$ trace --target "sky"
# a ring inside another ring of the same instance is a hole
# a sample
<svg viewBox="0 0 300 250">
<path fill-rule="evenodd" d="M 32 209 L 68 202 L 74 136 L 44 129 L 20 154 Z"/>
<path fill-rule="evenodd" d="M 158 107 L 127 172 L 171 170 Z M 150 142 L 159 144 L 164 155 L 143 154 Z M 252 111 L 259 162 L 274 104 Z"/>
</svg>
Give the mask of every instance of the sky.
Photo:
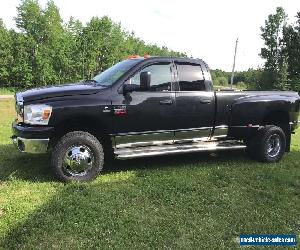
<svg viewBox="0 0 300 250">
<path fill-rule="evenodd" d="M 88 22 L 93 16 L 100 16 L 107 15 L 115 21 L 120 23 L 126 31 L 134 31 L 137 36 L 149 43 L 166 46 L 177 51 L 185 52 L 190 56 L 203 59 L 214 69 L 218 68 L 227 71 L 232 71 L 235 40 L 239 39 L 236 62 L 236 70 L 240 71 L 263 66 L 263 60 L 259 57 L 260 49 L 264 45 L 260 35 L 260 30 L 269 14 L 275 13 L 277 6 L 283 7 L 288 15 L 290 24 L 294 22 L 296 13 L 300 10 L 300 0 L 194 0 L 177 1 L 173 0 L 153 0 L 149 1 L 139 0 L 129 0 L 125 1 L 117 0 L 53 0 L 60 10 L 62 18 L 66 21 L 72 16 L 84 22 Z M 0 0 L 0 16 L 8 28 L 15 28 L 15 23 L 13 19 L 16 15 L 16 7 L 20 4 L 20 0 Z M 40 4 L 45 7 L 47 0 L 39 0 Z"/>
</svg>

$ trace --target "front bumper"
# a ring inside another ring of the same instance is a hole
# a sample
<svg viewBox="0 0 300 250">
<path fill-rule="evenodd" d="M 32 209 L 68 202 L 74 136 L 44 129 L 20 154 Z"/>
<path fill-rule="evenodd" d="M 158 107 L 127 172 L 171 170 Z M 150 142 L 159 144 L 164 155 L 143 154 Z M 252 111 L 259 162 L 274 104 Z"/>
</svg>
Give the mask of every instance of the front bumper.
<svg viewBox="0 0 300 250">
<path fill-rule="evenodd" d="M 48 149 L 48 145 L 52 134 L 54 130 L 54 128 L 53 127 L 43 126 L 29 126 L 15 122 L 12 125 L 12 129 L 13 135 L 11 138 L 13 142 L 21 152 L 34 153 L 46 153 Z"/>
<path fill-rule="evenodd" d="M 13 142 L 21 152 L 32 153 L 38 153 L 36 154 L 42 153 L 46 153 L 48 148 L 49 140 L 50 139 L 29 139 L 13 136 L 11 137 Z"/>
</svg>

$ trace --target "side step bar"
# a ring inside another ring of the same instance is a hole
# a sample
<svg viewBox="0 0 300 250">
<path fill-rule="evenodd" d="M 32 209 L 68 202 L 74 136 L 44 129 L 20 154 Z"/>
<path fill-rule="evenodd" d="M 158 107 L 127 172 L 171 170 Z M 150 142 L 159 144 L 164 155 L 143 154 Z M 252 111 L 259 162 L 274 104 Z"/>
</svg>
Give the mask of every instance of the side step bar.
<svg viewBox="0 0 300 250">
<path fill-rule="evenodd" d="M 242 149 L 246 148 L 246 145 L 239 141 L 232 140 L 228 141 L 222 141 L 198 142 L 179 144 L 163 145 L 153 146 L 149 146 L 129 148 L 125 148 L 115 149 L 114 152 L 117 159 L 127 159 L 143 157 L 147 157 L 165 155 L 197 152 L 206 151 L 232 150 L 237 149 Z"/>
</svg>

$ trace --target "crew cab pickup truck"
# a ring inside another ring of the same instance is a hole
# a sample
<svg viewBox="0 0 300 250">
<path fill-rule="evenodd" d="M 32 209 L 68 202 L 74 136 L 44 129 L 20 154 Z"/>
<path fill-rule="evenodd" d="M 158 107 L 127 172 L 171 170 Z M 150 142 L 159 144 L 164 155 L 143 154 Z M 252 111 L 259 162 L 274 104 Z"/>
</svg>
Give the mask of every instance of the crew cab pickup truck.
<svg viewBox="0 0 300 250">
<path fill-rule="evenodd" d="M 298 93 L 286 91 L 214 91 L 210 71 L 206 63 L 199 59 L 160 57 L 134 57 L 120 62 L 86 82 L 34 89 L 16 94 L 16 104 L 17 118 L 13 124 L 13 140 L 20 151 L 31 153 L 43 153 L 50 151 L 52 155 L 51 162 L 54 172 L 63 181 L 86 181 L 95 178 L 101 171 L 105 161 L 111 158 L 123 159 L 205 151 L 246 149 L 252 157 L 264 162 L 278 162 L 286 151 L 290 150 L 291 135 L 297 127 L 300 101 Z"/>
</svg>

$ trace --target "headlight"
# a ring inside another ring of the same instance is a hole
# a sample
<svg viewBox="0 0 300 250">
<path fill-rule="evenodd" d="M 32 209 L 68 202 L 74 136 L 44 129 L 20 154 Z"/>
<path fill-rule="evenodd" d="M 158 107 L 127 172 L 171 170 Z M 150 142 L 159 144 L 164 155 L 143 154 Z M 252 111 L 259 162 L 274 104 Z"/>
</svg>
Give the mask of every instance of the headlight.
<svg viewBox="0 0 300 250">
<path fill-rule="evenodd" d="M 24 123 L 28 124 L 37 125 L 48 125 L 49 120 L 51 116 L 52 111 L 52 107 L 48 105 L 41 104 L 37 104 L 35 105 L 28 105 L 24 106 Z"/>
</svg>

